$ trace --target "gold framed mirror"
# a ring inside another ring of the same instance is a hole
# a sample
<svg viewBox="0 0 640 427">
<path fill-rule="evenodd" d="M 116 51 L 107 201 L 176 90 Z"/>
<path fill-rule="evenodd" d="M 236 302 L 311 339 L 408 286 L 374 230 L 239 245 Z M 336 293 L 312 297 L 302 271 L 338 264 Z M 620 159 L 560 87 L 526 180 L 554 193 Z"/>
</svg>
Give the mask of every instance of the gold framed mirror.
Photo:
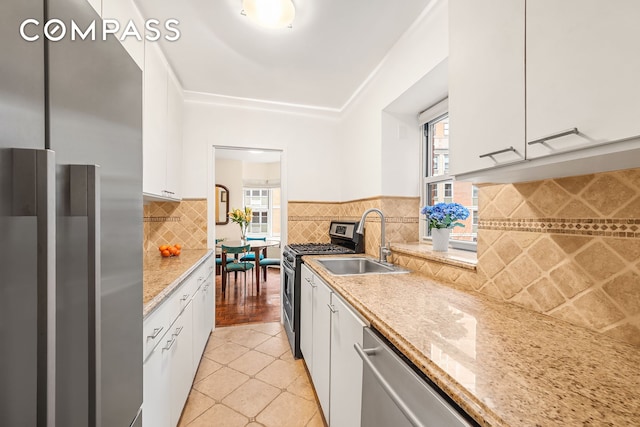
<svg viewBox="0 0 640 427">
<path fill-rule="evenodd" d="M 215 211 L 216 225 L 224 225 L 229 223 L 229 219 L 228 215 L 229 209 L 229 190 L 224 185 L 216 184 L 215 187 Z"/>
</svg>

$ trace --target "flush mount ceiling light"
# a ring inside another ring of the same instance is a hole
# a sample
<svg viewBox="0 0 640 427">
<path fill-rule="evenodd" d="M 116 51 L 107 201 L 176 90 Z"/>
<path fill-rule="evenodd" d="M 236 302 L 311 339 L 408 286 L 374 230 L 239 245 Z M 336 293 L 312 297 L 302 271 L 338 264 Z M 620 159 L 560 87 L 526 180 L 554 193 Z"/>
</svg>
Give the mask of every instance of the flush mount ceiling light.
<svg viewBox="0 0 640 427">
<path fill-rule="evenodd" d="M 290 27 L 295 17 L 295 8 L 292 0 L 243 0 L 242 4 L 243 10 L 241 13 L 259 25 L 268 28 L 281 28 Z"/>
</svg>

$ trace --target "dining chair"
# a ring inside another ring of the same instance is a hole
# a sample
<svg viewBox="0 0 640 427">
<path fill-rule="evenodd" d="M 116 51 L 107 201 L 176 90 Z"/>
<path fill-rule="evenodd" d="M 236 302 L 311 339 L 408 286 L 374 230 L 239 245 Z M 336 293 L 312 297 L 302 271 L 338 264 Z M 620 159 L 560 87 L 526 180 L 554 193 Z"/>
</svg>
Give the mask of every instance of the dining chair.
<svg viewBox="0 0 640 427">
<path fill-rule="evenodd" d="M 236 246 L 227 246 L 223 244 L 221 248 L 222 250 L 222 274 L 226 274 L 225 286 L 223 286 L 222 291 L 224 296 L 226 293 L 226 284 L 229 278 L 227 273 L 234 272 L 235 274 L 235 280 L 237 284 L 237 272 L 244 272 L 244 276 L 245 296 L 246 294 L 246 273 L 255 267 L 254 263 L 237 260 L 236 255 L 241 255 L 246 256 L 246 255 L 250 249 L 250 245 Z M 231 263 L 229 261 L 229 255 L 232 255 Z M 253 274 L 252 276 L 252 285 L 253 283 Z"/>
<path fill-rule="evenodd" d="M 281 262 L 282 261 L 278 258 L 261 258 L 259 262 L 259 267 L 262 268 L 263 273 L 263 277 L 266 282 L 267 279 L 267 267 L 270 266 L 280 266 Z"/>
<path fill-rule="evenodd" d="M 215 257 L 216 267 L 216 275 L 221 274 L 222 270 L 222 254 L 220 253 L 216 253 L 216 259 Z M 233 254 L 232 256 L 227 256 L 227 262 L 233 262 L 234 258 Z M 216 239 L 215 241 L 216 245 L 224 240 L 225 239 Z"/>
<path fill-rule="evenodd" d="M 251 262 L 255 262 L 255 253 L 251 252 L 241 258 L 240 261 L 246 262 L 247 261 Z M 244 240 L 249 241 L 266 241 L 266 237 L 248 237 Z M 264 259 L 264 255 L 261 251 L 259 259 L 261 260 Z"/>
</svg>

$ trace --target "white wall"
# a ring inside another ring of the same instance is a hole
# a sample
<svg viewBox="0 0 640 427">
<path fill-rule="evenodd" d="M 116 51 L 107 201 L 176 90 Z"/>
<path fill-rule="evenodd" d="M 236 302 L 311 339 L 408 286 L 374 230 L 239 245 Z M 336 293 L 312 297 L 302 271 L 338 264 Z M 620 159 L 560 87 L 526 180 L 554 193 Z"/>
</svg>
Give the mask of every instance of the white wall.
<svg viewBox="0 0 640 427">
<path fill-rule="evenodd" d="M 409 30 L 405 33 L 388 54 L 375 75 L 345 111 L 340 121 L 339 134 L 340 146 L 346 148 L 347 158 L 357 158 L 356 169 L 344 168 L 342 200 L 350 200 L 381 195 L 419 196 L 419 151 L 420 139 L 414 127 L 408 130 L 407 140 L 400 143 L 389 127 L 394 119 L 390 115 L 385 116 L 390 122 L 383 123 L 383 110 L 448 57 L 448 2 L 444 0 L 435 0 Z M 424 99 L 423 110 L 441 99 Z M 383 145 L 383 134 L 388 138 Z M 415 161 L 410 160 L 414 155 Z"/>
<path fill-rule="evenodd" d="M 215 168 L 215 183 L 223 185 L 229 190 L 229 210 L 243 206 L 243 195 L 242 172 L 243 168 L 242 161 L 226 159 L 216 159 Z M 228 240 L 236 240 L 240 238 L 240 230 L 238 225 L 230 221 L 227 225 L 216 225 L 216 238 L 225 238 Z"/>
<path fill-rule="evenodd" d="M 184 117 L 183 198 L 205 197 L 207 193 L 207 151 L 210 146 L 281 149 L 286 151 L 287 201 L 345 201 L 381 195 L 419 196 L 420 144 L 421 138 L 416 114 L 442 99 L 440 95 L 436 96 L 426 95 L 412 116 L 388 113 L 383 111 L 436 69 L 448 57 L 448 0 L 435 0 L 431 4 L 393 47 L 379 67 L 362 89 L 339 115 L 325 114 L 308 109 L 283 108 L 276 111 L 267 105 L 226 101 L 218 97 L 187 93 Z"/>
<path fill-rule="evenodd" d="M 307 200 L 334 201 L 340 199 L 340 176 L 325 176 L 327 171 L 335 161 L 337 142 L 336 133 L 337 123 L 336 119 L 308 114 L 300 114 L 247 107 L 220 105 L 191 100 L 188 93 L 184 117 L 183 198 L 201 198 L 207 196 L 207 159 L 209 146 L 218 146 L 278 149 L 286 151 L 287 160 L 286 164 L 288 180 L 287 184 L 288 200 Z"/>
</svg>

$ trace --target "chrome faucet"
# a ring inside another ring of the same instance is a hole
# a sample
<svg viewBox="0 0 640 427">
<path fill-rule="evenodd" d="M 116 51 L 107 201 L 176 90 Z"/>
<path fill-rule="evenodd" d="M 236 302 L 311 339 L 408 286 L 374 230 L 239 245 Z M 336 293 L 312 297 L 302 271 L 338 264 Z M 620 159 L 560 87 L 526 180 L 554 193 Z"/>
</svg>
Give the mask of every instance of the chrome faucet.
<svg viewBox="0 0 640 427">
<path fill-rule="evenodd" d="M 380 209 L 372 208 L 365 211 L 362 216 L 358 226 L 355 232 L 363 236 L 364 232 L 364 228 L 365 220 L 368 214 L 372 212 L 376 212 L 380 216 L 381 220 L 381 236 L 380 241 L 381 243 L 379 251 L 379 262 L 387 264 L 387 258 L 391 253 L 390 249 L 386 247 L 385 242 L 385 218 L 383 213 Z"/>
</svg>

